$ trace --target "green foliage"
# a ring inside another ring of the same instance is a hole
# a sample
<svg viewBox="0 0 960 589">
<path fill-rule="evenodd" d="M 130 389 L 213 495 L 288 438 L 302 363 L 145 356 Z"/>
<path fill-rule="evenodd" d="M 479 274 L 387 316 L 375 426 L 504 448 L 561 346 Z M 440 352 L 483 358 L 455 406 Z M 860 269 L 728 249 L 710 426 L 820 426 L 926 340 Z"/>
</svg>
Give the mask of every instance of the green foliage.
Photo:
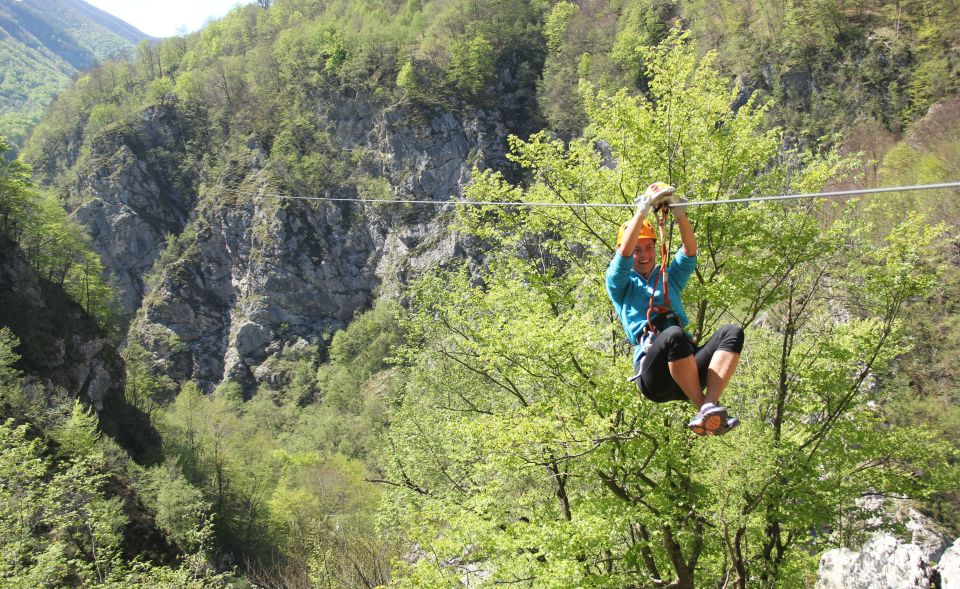
<svg viewBox="0 0 960 589">
<path fill-rule="evenodd" d="M 647 34 L 638 34 L 633 23 L 633 15 L 639 11 L 649 11 L 651 21 L 662 17 L 644 2 L 634 3 L 594 3 L 571 8 L 568 3 L 557 3 L 545 26 L 545 34 L 549 35 L 549 52 L 544 63 L 542 79 L 539 83 L 538 101 L 550 128 L 557 131 L 575 134 L 581 132 L 588 122 L 578 85 L 583 80 L 605 89 L 634 89 L 641 80 L 635 55 L 636 46 L 652 44 L 659 39 Z"/>
<path fill-rule="evenodd" d="M 321 85 L 325 80 L 324 76 L 336 74 L 346 59 L 346 51 L 343 34 L 338 30 L 322 23 L 310 23 L 301 27 L 285 30 L 278 37 L 274 50 L 274 56 L 280 69 L 280 75 L 287 80 L 299 80 L 314 86 Z"/>
<path fill-rule="evenodd" d="M 53 437 L 60 446 L 60 450 L 65 456 L 82 457 L 89 455 L 93 450 L 100 437 L 98 418 L 91 408 L 83 406 L 77 398 L 74 402 L 70 417 L 58 428 L 52 433 Z"/>
<path fill-rule="evenodd" d="M 330 132 L 319 124 L 317 120 L 294 111 L 280 121 L 273 144 L 272 159 L 277 172 L 287 185 L 314 194 L 327 186 L 336 185 L 346 182 L 350 175 L 355 163 L 353 154 L 348 150 L 341 149 Z"/>
<path fill-rule="evenodd" d="M 141 347 L 127 347 L 127 399 L 161 423 L 168 462 L 148 474 L 142 491 L 161 528 L 180 546 L 208 550 L 213 516 L 219 547 L 266 577 L 322 586 L 361 586 L 387 581 L 386 563 L 418 543 L 422 558 L 402 566 L 397 586 L 429 586 L 466 577 L 552 586 L 626 586 L 689 573 L 705 583 L 735 581 L 725 565 L 742 564 L 748 586 L 797 586 L 810 577 L 816 551 L 858 534 L 849 498 L 869 488 L 943 500 L 956 470 L 941 466 L 956 452 L 930 432 L 952 432 L 952 411 L 921 423 L 944 402 L 939 395 L 897 401 L 905 420 L 882 424 L 866 404 L 874 381 L 888 397 L 909 389 L 886 364 L 914 343 L 932 365 L 901 354 L 907 377 L 925 390 L 954 390 L 952 306 L 927 322 L 923 311 L 955 296 L 937 293 L 928 298 L 931 242 L 943 239 L 927 220 L 868 212 L 869 223 L 826 222 L 850 211 L 814 206 L 705 207 L 691 214 L 701 241 L 700 274 L 684 295 L 699 339 L 730 320 L 749 327 L 748 352 L 728 398 L 746 425 L 730 439 L 693 442 L 679 429 L 689 415 L 683 407 L 650 407 L 620 381 L 629 368 L 599 280 L 620 220 L 609 210 L 469 211 L 460 219 L 463 229 L 492 245 L 488 264 L 472 276 L 458 269 L 426 279 L 417 289 L 405 374 L 389 364 L 399 339 L 395 308 L 379 305 L 332 338 L 329 362 L 319 366 L 317 349 L 288 349 L 272 366 L 277 377 L 244 403 L 234 382 L 206 397 L 188 383 L 179 394 Z M 284 191 L 314 195 L 337 187 L 366 193 L 371 186 L 363 154 L 342 147 L 334 125 L 345 96 L 417 112 L 467 104 L 501 107 L 500 94 L 517 89 L 523 121 L 579 138 L 565 144 L 548 133 L 512 140 L 513 161 L 530 173 L 531 187 L 522 190 L 495 173 L 478 174 L 468 198 L 629 203 L 653 179 L 667 179 L 698 201 L 820 188 L 852 165 L 818 144 L 813 155 L 780 150 L 784 142 L 805 144 L 868 113 L 880 128 L 898 129 L 956 88 L 956 8 L 948 2 L 899 2 L 896 8 L 828 2 L 783 4 L 649 0 L 582 3 L 509 0 L 348 1 L 277 0 L 267 9 L 242 6 L 198 33 L 139 46 L 134 60 L 95 68 L 58 99 L 23 151 L 40 181 L 68 195 L 77 177 L 95 167 L 97 141 L 125 133 L 133 146 L 146 139 L 131 128 L 147 113 L 170 120 L 178 141 L 142 158 L 230 187 L 250 171 L 239 163 L 264 150 Z M 60 201 L 31 191 L 28 167 L 0 161 L 0 221 L 45 275 L 105 317 L 110 303 L 86 237 L 68 226 Z M 894 149 L 883 163 L 883 178 L 951 178 L 955 147 L 947 140 L 919 147 L 915 137 Z M 130 568 L 129 584 L 187 586 L 207 573 L 201 557 L 179 571 Z M 372 513 L 380 499 L 367 477 L 397 484 L 382 517 L 408 531 L 409 538 L 378 537 Z M 956 211 L 940 196 L 900 202 L 938 220 Z M 194 235 L 187 231 L 168 246 L 157 267 L 189 258 Z M 730 75 L 776 99 L 764 104 L 726 83 Z M 689 24 L 688 47 L 666 23 Z M 596 152 L 597 141 L 615 154 L 615 170 Z M 802 546 L 809 529 L 834 529 Z M 676 552 L 697 566 L 674 568 Z M 55 554 L 42 569 L 60 575 Z M 907 466 L 931 475 L 912 481 Z"/>
<path fill-rule="evenodd" d="M 102 22 L 94 14 L 74 11 L 71 6 L 60 6 L 58 10 L 47 10 L 48 6 L 34 3 L 19 3 L 0 6 L 0 52 L 3 56 L 3 75 L 0 81 L 0 134 L 8 138 L 15 149 L 22 146 L 30 131 L 41 119 L 46 108 L 58 94 L 69 89 L 75 76 L 81 71 L 91 69 L 97 62 L 112 58 L 123 58 L 134 46 L 129 29 L 118 27 L 113 22 Z"/>
<path fill-rule="evenodd" d="M 398 88 L 402 91 L 404 96 L 413 101 L 423 104 L 434 104 L 438 102 L 438 97 L 433 93 L 441 85 L 439 72 L 428 62 L 414 59 L 407 59 L 397 72 L 396 83 Z"/>
<path fill-rule="evenodd" d="M 544 30 L 544 35 L 546 39 L 547 48 L 554 53 L 559 52 L 562 47 L 566 33 L 569 19 L 577 10 L 577 6 L 571 2 L 561 1 L 554 5 L 545 23 Z"/>
<path fill-rule="evenodd" d="M 813 578 L 819 551 L 851 540 L 865 516 L 853 501 L 869 491 L 922 498 L 957 485 L 956 448 L 923 426 L 897 427 L 883 422 L 872 406 L 871 380 L 909 347 L 901 317 L 904 302 L 924 294 L 939 275 L 932 253 L 944 230 L 916 214 L 873 243 L 874 228 L 845 221 L 844 212 L 819 203 L 803 206 L 758 203 L 748 206 L 700 207 L 689 212 L 699 238 L 699 269 L 684 297 L 695 337 L 703 339 L 720 324 L 733 321 L 749 328 L 741 367 L 723 401 L 744 423 L 724 438 L 696 438 L 683 427 L 693 410 L 688 403 L 651 404 L 622 378 L 631 371 L 602 281 L 620 219 L 605 209 L 464 209 L 461 228 L 493 245 L 483 268 L 472 275 L 464 268 L 436 272 L 416 283 L 402 356 L 410 368 L 388 435 L 395 452 L 387 467 L 392 489 L 383 512 L 422 553 L 397 567 L 393 587 L 442 587 L 466 578 L 479 586 L 513 583 L 539 587 L 710 586 L 798 587 Z M 675 32 L 664 46 L 640 50 L 649 84 L 650 99 L 585 89 L 584 103 L 592 121 L 583 139 L 564 144 L 543 134 L 512 142 L 512 156 L 535 179 L 526 190 L 509 185 L 496 173 L 483 173 L 467 191 L 470 199 L 551 202 L 631 202 L 651 180 L 662 179 L 680 187 L 687 199 L 705 201 L 757 193 L 816 190 L 852 164 L 833 155 L 781 154 L 778 130 L 764 131 L 764 109 L 751 100 L 732 113 L 732 94 L 707 54 L 702 58 Z M 595 144 L 608 144 L 617 166 L 604 165 Z M 928 475 L 919 477 L 910 465 L 922 462 Z M 859 294 L 837 301 L 837 292 Z"/>
<path fill-rule="evenodd" d="M 183 478 L 168 480 L 156 474 L 162 468 L 157 467 L 145 497 L 151 503 L 161 528 L 184 549 L 184 563 L 175 569 L 126 558 L 122 530 L 130 524 L 123 498 L 116 496 L 117 485 L 125 485 L 129 457 L 111 440 L 98 434 L 96 416 L 74 400 L 72 412 L 51 426 L 49 415 L 36 416 L 37 408 L 24 408 L 19 373 L 10 367 L 19 357 L 12 351 L 17 342 L 5 327 L 0 330 L 0 398 L 16 406 L 21 420 L 29 421 L 31 425 L 15 425 L 11 419 L 0 423 L 0 587 L 121 587 L 144 586 L 189 589 L 225 586 L 226 576 L 214 572 L 207 560 L 212 530 L 209 519 L 203 519 L 191 529 L 190 508 L 202 507 L 184 486 Z M 58 451 L 55 457 L 41 435 L 48 430 Z M 38 410 L 48 413 L 52 410 L 44 406 Z"/>
<path fill-rule="evenodd" d="M 20 387 L 22 375 L 13 365 L 20 358 L 14 351 L 20 344 L 19 340 L 7 327 L 0 328 L 0 390 L 6 398 L 12 391 L 16 391 Z"/>
<path fill-rule="evenodd" d="M 458 93 L 470 98 L 476 97 L 486 90 L 495 75 L 493 46 L 483 36 L 479 34 L 468 40 L 459 40 L 454 43 L 452 50 L 452 58 L 447 75 L 450 84 Z"/>
<path fill-rule="evenodd" d="M 348 327 L 335 334 L 329 350 L 330 363 L 321 366 L 317 372 L 317 386 L 322 406 L 328 411 L 327 416 L 317 416 L 322 420 L 331 422 L 339 418 L 354 419 L 362 417 L 355 427 L 366 432 L 366 436 L 376 433 L 382 426 L 383 407 L 392 393 L 393 377 L 388 365 L 393 353 L 403 337 L 396 320 L 398 309 L 395 303 L 386 299 L 380 299 L 372 310 L 359 315 Z M 361 457 L 374 446 L 373 440 L 369 438 L 355 445 L 348 455 Z M 326 430 L 334 424 L 328 423 Z M 344 441 L 351 439 L 346 435 Z"/>
<path fill-rule="evenodd" d="M 517 0 L 433 0 L 426 2 L 360 2 L 344 0 L 314 4 L 293 0 L 263 8 L 243 6 L 198 33 L 139 45 L 133 62 L 107 63 L 80 79 L 73 90 L 60 97 L 23 152 L 36 166 L 39 180 L 69 186 L 62 174 L 74 164 L 76 146 L 84 143 L 83 124 L 92 117 L 91 131 L 102 130 L 110 120 L 124 120 L 146 104 L 175 105 L 199 114 L 218 138 L 211 145 L 243 144 L 251 130 L 267 148 L 284 129 L 298 136 L 296 118 L 303 113 L 322 111 L 334 93 L 353 92 L 384 104 L 406 99 L 415 107 L 469 103 L 500 106 L 499 93 L 516 89 L 521 109 L 531 109 L 534 86 L 540 112 L 521 112 L 526 120 L 537 121 L 542 113 L 555 131 L 579 133 L 587 121 L 577 86 L 581 77 L 602 88 L 645 89 L 645 67 L 635 47 L 657 43 L 667 35 L 667 24 L 680 16 L 703 51 L 717 50 L 718 62 L 750 88 L 760 88 L 779 98 L 768 116 L 786 125 L 787 137 L 814 140 L 826 131 L 847 128 L 864 112 L 894 131 L 923 112 L 930 104 L 956 91 L 956 58 L 944 48 L 955 46 L 957 8 L 944 0 L 931 3 L 901 2 L 896 10 L 828 2 L 781 5 L 752 2 L 710 4 L 697 0 L 594 3 L 580 7 L 571 3 Z M 336 149 L 308 158 L 314 147 L 295 136 L 305 150 L 295 158 L 302 168 L 291 176 L 298 182 L 316 172 L 321 179 L 309 187 L 343 181 L 329 172 L 338 158 Z M 91 109 L 108 102 L 119 108 L 120 119 L 92 116 Z M 277 153 L 281 169 L 291 166 L 289 148 Z M 289 146 L 291 137 L 283 136 L 279 144 Z"/>
<path fill-rule="evenodd" d="M 87 120 L 87 123 L 84 129 L 84 135 L 91 138 L 110 130 L 111 127 L 120 120 L 120 115 L 118 106 L 113 103 L 102 103 L 93 107 Z"/>
<path fill-rule="evenodd" d="M 30 167 L 17 160 L 9 160 L 5 157 L 0 156 L 0 231 L 15 241 L 21 236 L 26 229 L 25 225 L 34 212 L 35 203 L 31 197 L 30 184 L 31 171 Z M 11 149 L 4 138 L 0 135 L 0 154 L 5 154 Z"/>
<path fill-rule="evenodd" d="M 361 464 L 341 456 L 320 460 L 317 454 L 302 453 L 283 456 L 282 476 L 268 503 L 275 527 L 281 534 L 283 551 L 300 571 L 307 571 L 310 582 L 322 587 L 360 587 L 385 582 L 387 574 L 384 541 L 377 538 L 374 517 L 380 491 L 364 480 L 367 473 Z"/>
<path fill-rule="evenodd" d="M 0 406 L 6 411 L 12 408 L 14 412 L 23 412 L 30 405 L 30 401 L 24 393 L 23 386 L 23 373 L 14 366 L 21 356 L 14 351 L 22 343 L 8 327 L 0 327 Z"/>
<path fill-rule="evenodd" d="M 402 338 L 396 319 L 399 309 L 396 303 L 387 299 L 380 299 L 370 311 L 360 314 L 344 329 L 336 332 L 330 346 L 329 355 L 332 363 L 343 365 L 356 372 L 359 378 L 364 379 L 368 378 L 376 372 L 387 368 L 390 354 Z"/>
<path fill-rule="evenodd" d="M 163 406 L 172 401 L 176 393 L 177 388 L 173 380 L 165 374 L 158 374 L 152 364 L 152 358 L 149 352 L 137 342 L 130 342 L 124 349 L 121 354 L 124 360 L 126 370 L 125 397 L 128 403 L 148 415 L 153 416 Z"/>
<path fill-rule="evenodd" d="M 118 500 L 105 500 L 99 493 L 106 475 L 97 472 L 94 464 L 83 460 L 68 465 L 53 473 L 50 481 L 45 481 L 49 465 L 42 455 L 42 444 L 26 439 L 26 427 L 14 427 L 10 421 L 0 424 L 0 473 L 3 511 L 0 515 L 5 532 L 3 539 L 2 577 L 16 585 L 16 579 L 30 586 L 86 585 L 103 584 L 109 574 L 119 547 L 119 530 L 123 517 Z M 44 529 L 49 531 L 50 542 L 45 541 Z"/>
<path fill-rule="evenodd" d="M 18 245 L 39 275 L 51 284 L 61 287 L 90 314 L 96 317 L 104 328 L 111 328 L 114 321 L 115 295 L 102 278 L 103 267 L 99 257 L 92 250 L 89 237 L 82 226 L 70 219 L 58 199 L 51 194 L 37 191 L 30 182 L 30 167 L 16 161 L 7 161 L 0 157 L 0 217 L 0 231 Z M 0 153 L 8 147 L 0 137 Z"/>
<path fill-rule="evenodd" d="M 223 587 L 224 577 L 213 573 L 197 553 L 191 553 L 185 566 L 175 570 L 136 561 L 126 562 L 121 555 L 121 528 L 128 523 L 119 497 L 107 498 L 104 491 L 109 476 L 96 454 L 76 458 L 68 462 L 56 463 L 46 456 L 42 442 L 27 435 L 27 426 L 14 426 L 11 421 L 0 423 L 0 525 L 0 584 L 11 587 L 114 587 L 145 586 L 179 588 Z"/>
<path fill-rule="evenodd" d="M 260 458 L 261 454 L 269 451 L 273 445 L 266 433 L 256 431 L 255 424 L 244 421 L 239 410 L 233 402 L 218 396 L 206 397 L 190 382 L 183 386 L 171 408 L 162 415 L 160 428 L 168 448 L 166 456 L 177 461 L 182 467 L 187 480 L 205 491 L 203 499 L 211 503 L 217 527 L 217 537 L 225 547 L 238 553 L 256 554 L 265 547 L 263 502 L 268 488 L 274 484 L 273 464 Z"/>
<path fill-rule="evenodd" d="M 158 104 L 162 107 L 167 105 L 171 100 L 175 92 L 175 84 L 170 78 L 160 77 L 151 81 L 147 89 L 147 97 L 150 101 Z"/>
<path fill-rule="evenodd" d="M 956 303 L 960 298 L 960 262 L 955 248 L 948 245 L 955 240 L 960 220 L 960 210 L 952 190 L 902 194 L 899 198 L 879 200 L 867 209 L 878 227 L 895 228 L 903 219 L 905 210 L 922 212 L 926 217 L 945 224 L 949 232 L 940 238 L 940 246 L 932 257 L 946 266 L 929 295 L 906 300 L 903 304 L 904 320 L 912 342 L 914 353 L 901 355 L 895 362 L 895 369 L 884 375 L 884 388 L 898 393 L 891 394 L 890 421 L 906 427 L 926 427 L 936 432 L 936 437 L 957 447 L 960 443 L 956 435 L 956 423 L 960 414 L 952 395 L 960 381 L 955 359 L 960 351 L 960 322 Z M 879 181 L 885 185 L 941 182 L 954 178 L 960 170 L 960 148 L 955 136 L 960 126 L 959 102 L 954 99 L 943 102 L 909 129 L 905 138 L 889 150 L 878 167 Z M 960 531 L 960 496 L 951 490 L 933 495 L 926 505 L 938 519 L 955 532 Z M 900 241 L 910 242 L 919 229 L 907 226 L 899 237 Z M 925 469 L 921 462 L 914 467 Z"/>
<path fill-rule="evenodd" d="M 269 364 L 271 379 L 260 386 L 252 399 L 244 402 L 237 384 L 226 382 L 207 397 L 191 383 L 185 384 L 170 405 L 155 412 L 164 441 L 166 463 L 147 472 L 141 485 L 147 505 L 157 514 L 157 522 L 179 545 L 187 547 L 206 505 L 217 523 L 217 541 L 226 551 L 248 563 L 246 569 L 253 579 L 296 579 L 328 586 L 360 587 L 374 579 L 386 582 L 389 561 L 401 551 L 390 536 L 381 536 L 375 524 L 381 491 L 366 480 L 378 476 L 377 437 L 385 426 L 386 405 L 396 393 L 394 370 L 388 363 L 401 339 L 396 304 L 383 300 L 334 336 L 330 349 L 330 363 L 317 368 L 317 349 L 306 345 L 291 346 Z"/>
<path fill-rule="evenodd" d="M 142 495 L 155 513 L 157 526 L 173 541 L 187 552 L 193 552 L 202 548 L 203 528 L 206 522 L 205 518 L 212 506 L 204 502 L 201 490 L 189 483 L 176 463 L 170 461 L 150 469 L 147 473 Z"/>
</svg>

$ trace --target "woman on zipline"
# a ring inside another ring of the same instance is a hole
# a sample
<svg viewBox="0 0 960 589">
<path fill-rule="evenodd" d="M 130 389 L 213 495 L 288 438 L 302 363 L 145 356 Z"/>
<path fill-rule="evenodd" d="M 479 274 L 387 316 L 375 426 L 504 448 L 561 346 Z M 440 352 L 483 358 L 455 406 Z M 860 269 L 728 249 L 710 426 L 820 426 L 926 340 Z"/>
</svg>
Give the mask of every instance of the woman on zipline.
<svg viewBox="0 0 960 589">
<path fill-rule="evenodd" d="M 609 296 L 631 344 L 635 346 L 633 378 L 641 393 L 656 403 L 690 400 L 698 411 L 687 427 L 698 435 L 722 435 L 738 425 L 740 420 L 729 415 L 727 409 L 719 405 L 720 396 L 735 371 L 744 342 L 744 331 L 736 325 L 725 325 L 701 347 L 695 346 L 684 329 L 689 321 L 683 308 L 681 293 L 696 268 L 697 241 L 683 206 L 671 208 L 680 232 L 682 244 L 664 274 L 663 266 L 657 264 L 656 233 L 645 217 L 652 209 L 686 201 L 674 196 L 674 187 L 658 182 L 650 185 L 645 194 L 637 200 L 638 207 L 632 219 L 619 228 L 615 253 L 606 272 L 606 284 Z M 667 251 L 663 245 L 664 260 Z"/>
</svg>

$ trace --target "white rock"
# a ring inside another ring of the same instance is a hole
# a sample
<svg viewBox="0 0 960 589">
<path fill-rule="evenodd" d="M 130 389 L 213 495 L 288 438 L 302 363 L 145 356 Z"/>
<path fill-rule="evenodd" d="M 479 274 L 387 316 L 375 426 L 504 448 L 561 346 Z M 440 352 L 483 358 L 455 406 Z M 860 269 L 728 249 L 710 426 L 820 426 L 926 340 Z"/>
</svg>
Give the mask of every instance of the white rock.
<svg viewBox="0 0 960 589">
<path fill-rule="evenodd" d="M 837 549 L 830 550 L 823 554 L 820 561 L 817 584 L 814 589 L 844 589 L 844 583 L 857 560 L 859 553 L 850 549 L 842 547 Z"/>
<path fill-rule="evenodd" d="M 890 534 L 880 534 L 868 541 L 864 546 L 849 573 L 845 589 L 927 589 L 930 583 L 931 571 L 919 547 L 912 544 L 903 544 Z"/>
<path fill-rule="evenodd" d="M 907 508 L 908 520 L 906 524 L 907 529 L 911 534 L 911 543 L 918 546 L 921 550 L 925 559 L 929 562 L 939 562 L 943 554 L 951 545 L 950 538 L 938 530 L 937 524 L 913 508 Z"/>
<path fill-rule="evenodd" d="M 944 552 L 939 562 L 939 569 L 941 581 L 941 589 L 960 589 L 960 538 L 951 547 Z"/>
</svg>

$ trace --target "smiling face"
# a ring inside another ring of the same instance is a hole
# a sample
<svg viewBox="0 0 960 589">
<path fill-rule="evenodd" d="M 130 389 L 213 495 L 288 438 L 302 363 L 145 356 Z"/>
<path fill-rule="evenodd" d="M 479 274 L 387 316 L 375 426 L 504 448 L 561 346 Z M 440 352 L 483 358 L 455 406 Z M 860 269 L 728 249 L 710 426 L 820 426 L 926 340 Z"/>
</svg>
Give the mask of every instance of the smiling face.
<svg viewBox="0 0 960 589">
<path fill-rule="evenodd" d="M 639 239 L 633 253 L 634 262 L 633 269 L 641 275 L 646 276 L 652 272 L 656 262 L 656 240 L 652 239 Z"/>
</svg>

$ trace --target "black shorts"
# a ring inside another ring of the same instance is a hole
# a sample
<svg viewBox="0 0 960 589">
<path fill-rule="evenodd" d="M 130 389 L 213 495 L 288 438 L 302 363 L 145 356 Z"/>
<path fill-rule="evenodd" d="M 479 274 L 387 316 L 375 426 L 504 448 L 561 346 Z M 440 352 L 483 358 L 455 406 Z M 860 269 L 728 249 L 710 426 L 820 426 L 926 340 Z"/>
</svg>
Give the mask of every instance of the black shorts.
<svg viewBox="0 0 960 589">
<path fill-rule="evenodd" d="M 641 393 L 654 402 L 685 401 L 689 399 L 670 375 L 668 363 L 694 354 L 698 370 L 701 388 L 706 386 L 709 364 L 715 352 L 721 350 L 741 353 L 744 342 L 744 332 L 738 325 L 724 325 L 701 347 L 695 346 L 681 327 L 673 326 L 658 334 L 643 360 L 645 369 L 636 383 Z"/>
</svg>

